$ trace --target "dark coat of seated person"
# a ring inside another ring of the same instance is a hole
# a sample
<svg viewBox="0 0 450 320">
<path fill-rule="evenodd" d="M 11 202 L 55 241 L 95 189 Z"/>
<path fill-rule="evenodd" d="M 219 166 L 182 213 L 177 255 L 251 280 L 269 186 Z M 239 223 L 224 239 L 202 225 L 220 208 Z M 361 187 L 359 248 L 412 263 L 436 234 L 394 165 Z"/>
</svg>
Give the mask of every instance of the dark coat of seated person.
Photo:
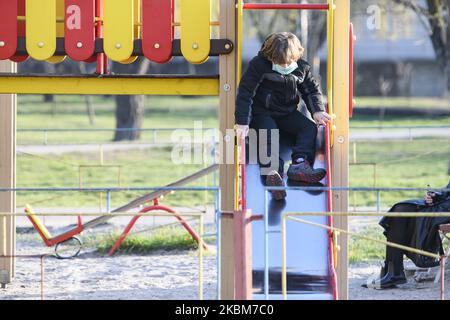
<svg viewBox="0 0 450 320">
<path fill-rule="evenodd" d="M 450 217 L 431 217 L 383 217 L 379 223 L 383 228 L 387 241 L 433 253 L 443 255 L 442 242 L 439 233 L 439 225 L 450 223 Z M 404 272 L 403 257 L 405 255 L 414 262 L 415 265 L 420 268 L 431 268 L 439 265 L 439 260 L 397 248 L 386 246 L 386 254 L 384 265 L 381 270 L 380 278 L 369 283 L 370 286 L 379 289 L 392 288 L 399 284 L 405 284 L 407 280 Z M 450 212 L 450 192 L 429 192 L 424 199 L 409 200 L 395 204 L 388 212 Z M 450 189 L 450 184 L 445 189 Z"/>
</svg>

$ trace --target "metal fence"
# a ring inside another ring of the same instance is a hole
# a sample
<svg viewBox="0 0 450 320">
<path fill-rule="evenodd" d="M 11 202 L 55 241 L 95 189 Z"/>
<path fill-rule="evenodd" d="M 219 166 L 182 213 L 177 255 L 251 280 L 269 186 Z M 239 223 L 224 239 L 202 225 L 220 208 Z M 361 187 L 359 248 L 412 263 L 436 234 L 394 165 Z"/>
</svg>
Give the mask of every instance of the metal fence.
<svg viewBox="0 0 450 320">
<path fill-rule="evenodd" d="M 47 145 L 51 139 L 49 138 L 49 134 L 61 134 L 76 133 L 89 134 L 102 133 L 127 132 L 138 132 L 151 134 L 151 138 L 146 140 L 144 138 L 141 142 L 154 144 L 158 143 L 158 133 L 168 133 L 177 130 L 182 130 L 193 131 L 199 129 L 191 128 L 88 128 L 75 128 L 71 129 L 63 128 L 23 128 L 16 131 L 19 133 L 35 133 L 42 136 L 42 144 Z M 396 131 L 403 130 L 408 133 L 406 138 L 410 140 L 415 139 L 413 134 L 415 131 L 426 130 L 434 130 L 433 136 L 447 136 L 450 134 L 450 125 L 416 126 L 388 126 L 381 125 L 379 126 L 350 126 L 350 129 L 358 131 L 362 130 L 369 131 Z M 203 132 L 213 131 L 212 132 L 219 130 L 216 128 L 201 128 Z M 159 143 L 165 143 L 169 141 L 164 140 Z M 445 130 L 439 134 L 438 130 Z M 447 134 L 445 129 L 449 131 Z"/>
</svg>

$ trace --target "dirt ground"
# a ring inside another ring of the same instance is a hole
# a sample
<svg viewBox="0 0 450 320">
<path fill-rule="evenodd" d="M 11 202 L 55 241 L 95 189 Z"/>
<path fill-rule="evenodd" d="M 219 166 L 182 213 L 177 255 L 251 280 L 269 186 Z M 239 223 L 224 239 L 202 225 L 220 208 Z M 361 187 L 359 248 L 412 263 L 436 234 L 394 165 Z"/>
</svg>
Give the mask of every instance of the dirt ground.
<svg viewBox="0 0 450 320">
<path fill-rule="evenodd" d="M 11 299 L 41 299 L 42 290 L 44 299 L 197 299 L 199 290 L 198 255 L 196 251 L 166 252 L 162 251 L 149 255 L 118 255 L 111 257 L 101 255 L 87 248 L 75 259 L 61 260 L 49 255 L 43 261 L 43 286 L 41 286 L 41 271 L 40 258 L 17 258 L 15 280 L 5 289 L 0 289 L 0 300 Z M 377 275 L 380 270 L 380 261 L 373 261 L 349 265 L 349 299 L 354 300 L 435 300 L 440 299 L 440 283 L 435 284 L 431 281 L 418 283 L 410 276 L 407 284 L 394 289 L 382 290 L 363 288 L 368 279 Z M 18 220 L 18 224 L 23 232 L 18 234 L 17 255 L 33 255 L 46 253 L 53 254 L 53 249 L 45 247 L 26 221 Z M 216 247 L 210 246 L 211 250 L 203 257 L 203 272 L 204 278 L 203 289 L 204 299 L 217 299 L 217 278 Z M 353 218 L 351 218 L 351 231 L 357 231 L 366 226 L 377 222 L 377 218 Z M 446 297 L 450 298 L 450 262 L 446 271 Z M 67 225 L 68 221 L 53 221 L 49 220 L 45 222 L 57 228 L 61 225 Z M 127 221 L 115 220 L 115 228 L 123 228 Z M 143 223 L 143 228 L 150 226 L 150 221 Z"/>
<path fill-rule="evenodd" d="M 93 252 L 84 253 L 75 259 L 67 260 L 61 260 L 54 257 L 48 257 L 44 259 L 43 291 L 45 299 L 182 299 L 198 299 L 198 255 L 194 252 L 184 252 L 161 252 L 147 256 L 127 255 L 118 255 L 113 257 L 101 256 Z M 363 263 L 349 266 L 349 284 L 350 300 L 437 300 L 440 296 L 439 285 L 432 282 L 416 283 L 411 277 L 408 283 L 396 289 L 384 290 L 369 289 L 361 287 L 371 275 L 376 275 L 379 271 L 379 263 Z M 0 289 L 0 300 L 9 299 L 41 299 L 41 275 L 40 260 L 35 258 L 19 258 L 17 261 L 15 281 L 5 289 Z M 216 264 L 215 254 L 207 254 L 204 258 L 204 286 L 204 299 L 217 299 Z M 38 243 L 28 243 L 18 242 L 18 254 L 29 254 L 42 253 L 42 245 Z M 446 296 L 450 298 L 450 287 L 447 280 Z"/>
</svg>

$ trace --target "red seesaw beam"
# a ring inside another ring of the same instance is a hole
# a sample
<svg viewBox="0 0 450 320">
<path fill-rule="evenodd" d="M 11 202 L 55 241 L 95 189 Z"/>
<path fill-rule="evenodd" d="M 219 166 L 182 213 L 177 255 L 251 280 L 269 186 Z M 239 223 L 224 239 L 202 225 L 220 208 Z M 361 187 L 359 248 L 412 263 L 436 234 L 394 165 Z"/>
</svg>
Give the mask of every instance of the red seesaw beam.
<svg viewBox="0 0 450 320">
<path fill-rule="evenodd" d="M 245 3 L 243 7 L 244 10 L 274 10 L 272 9 L 281 10 L 329 10 L 329 4 L 304 4 L 282 3 Z"/>
</svg>

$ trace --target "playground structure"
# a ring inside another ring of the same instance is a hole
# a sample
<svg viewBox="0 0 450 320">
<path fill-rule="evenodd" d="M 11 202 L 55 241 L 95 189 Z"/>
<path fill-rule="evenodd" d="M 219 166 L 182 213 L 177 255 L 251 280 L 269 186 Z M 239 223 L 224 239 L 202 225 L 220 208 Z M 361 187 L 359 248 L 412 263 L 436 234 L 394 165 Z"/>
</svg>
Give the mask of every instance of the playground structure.
<svg viewBox="0 0 450 320">
<path fill-rule="evenodd" d="M 321 10 L 328 15 L 328 98 L 329 110 L 334 116 L 333 124 L 327 130 L 330 140 L 323 149 L 329 160 L 328 186 L 348 187 L 348 145 L 349 115 L 352 106 L 350 64 L 351 32 L 349 38 L 350 4 L 347 0 L 331 0 L 321 5 L 244 3 L 240 0 L 220 0 L 220 18 L 218 22 L 210 19 L 210 0 L 180 0 L 181 22 L 174 21 L 174 0 L 120 0 L 0 0 L 0 16 L 4 26 L 0 31 L 0 61 L 0 69 L 0 95 L 0 105 L 2 109 L 0 116 L 0 187 L 14 189 L 15 179 L 16 94 L 83 94 L 208 95 L 220 95 L 219 118 L 224 141 L 234 144 L 235 138 L 228 133 L 234 128 L 234 114 L 236 90 L 241 71 L 243 15 L 245 10 L 287 9 L 292 10 Z M 245 220 L 251 213 L 247 211 L 245 191 L 256 186 L 239 181 L 239 160 L 234 164 L 220 164 L 221 213 L 220 238 L 220 286 L 222 299 L 251 298 L 252 279 L 249 260 L 251 219 Z M 169 75 L 138 76 L 134 75 L 108 75 L 107 70 L 107 59 L 123 63 L 133 63 L 139 55 L 160 63 L 169 61 L 171 56 L 181 56 L 191 63 L 203 63 L 211 56 L 219 56 L 219 76 Z M 29 56 L 37 60 L 58 63 L 68 57 L 77 61 L 97 62 L 97 74 L 78 76 L 17 75 L 15 63 L 23 61 Z M 324 247 L 331 261 L 338 261 L 336 269 L 327 267 L 333 277 L 333 295 L 327 298 L 347 299 L 347 237 L 330 232 L 323 238 L 331 241 Z M 15 224 L 13 216 L 1 216 L 0 221 L 0 256 L 0 269 L 7 272 L 9 282 L 14 278 Z M 321 203 L 329 203 L 322 211 L 348 212 L 348 190 L 336 189 L 328 193 Z M 15 193 L 11 192 L 0 192 L 0 212 L 15 212 Z M 339 216 L 333 221 L 326 218 L 328 225 L 347 230 L 347 216 Z M 144 199 L 140 198 L 115 211 L 122 212 L 142 203 Z M 211 39 L 211 26 L 220 28 L 220 39 Z M 264 291 L 268 294 L 268 263 L 264 272 Z M 83 226 L 87 228 L 111 218 L 105 216 Z M 181 39 L 174 39 L 174 27 L 180 27 Z M 235 149 L 235 160 L 239 159 L 239 150 L 243 145 L 239 142 Z M 263 215 L 267 221 L 269 212 L 252 212 L 256 215 Z M 156 194 L 144 196 L 146 201 L 156 199 Z M 222 159 L 227 159 L 230 155 L 224 154 Z M 229 152 L 229 148 L 224 148 L 224 153 Z"/>
</svg>

